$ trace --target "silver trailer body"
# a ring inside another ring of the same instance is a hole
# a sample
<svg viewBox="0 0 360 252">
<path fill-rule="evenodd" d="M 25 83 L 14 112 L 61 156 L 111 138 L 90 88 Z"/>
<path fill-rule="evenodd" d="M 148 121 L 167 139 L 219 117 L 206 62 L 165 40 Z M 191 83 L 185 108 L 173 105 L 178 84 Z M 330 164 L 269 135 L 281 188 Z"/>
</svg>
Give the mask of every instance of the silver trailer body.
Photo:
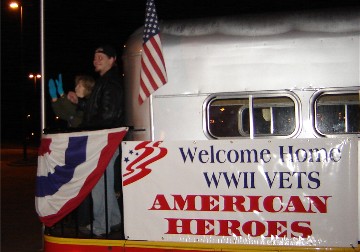
<svg viewBox="0 0 360 252">
<path fill-rule="evenodd" d="M 246 92 L 290 91 L 297 95 L 300 101 L 298 115 L 300 119 L 297 131 L 292 137 L 313 137 L 317 135 L 311 121 L 311 98 L 320 88 L 359 88 L 359 48 L 360 10 L 330 10 L 318 12 L 299 12 L 223 18 L 208 20 L 193 20 L 161 24 L 161 36 L 165 61 L 168 77 L 168 83 L 156 91 L 141 107 L 138 102 L 140 63 L 142 44 L 142 27 L 129 38 L 124 55 L 124 69 L 127 93 L 127 123 L 135 129 L 131 134 L 131 140 L 199 140 L 212 138 L 206 133 L 204 118 L 205 108 L 204 103 L 211 94 L 225 92 L 229 93 Z"/>
</svg>

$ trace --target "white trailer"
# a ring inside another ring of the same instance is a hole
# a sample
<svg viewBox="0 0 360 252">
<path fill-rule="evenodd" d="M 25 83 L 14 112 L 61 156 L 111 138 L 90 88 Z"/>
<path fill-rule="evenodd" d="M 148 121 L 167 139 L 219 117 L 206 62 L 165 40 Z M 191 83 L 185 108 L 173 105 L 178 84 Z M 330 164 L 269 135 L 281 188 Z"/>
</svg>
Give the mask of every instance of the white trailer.
<svg viewBox="0 0 360 252">
<path fill-rule="evenodd" d="M 127 103 L 127 125 L 133 127 L 126 139 L 132 141 L 182 141 L 227 140 L 284 139 L 303 138 L 307 139 L 348 137 L 359 138 L 360 134 L 360 53 L 360 8 L 347 8 L 310 11 L 247 15 L 236 17 L 165 22 L 161 24 L 161 37 L 168 78 L 168 83 L 156 91 L 142 105 L 138 103 L 140 67 L 143 28 L 138 29 L 128 40 L 123 57 Z"/>
</svg>

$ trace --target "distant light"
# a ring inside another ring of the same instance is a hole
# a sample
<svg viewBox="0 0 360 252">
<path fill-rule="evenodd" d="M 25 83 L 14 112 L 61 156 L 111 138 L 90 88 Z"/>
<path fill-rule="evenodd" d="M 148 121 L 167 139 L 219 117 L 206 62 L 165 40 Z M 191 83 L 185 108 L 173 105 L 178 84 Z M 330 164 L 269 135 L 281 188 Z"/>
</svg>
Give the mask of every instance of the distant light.
<svg viewBox="0 0 360 252">
<path fill-rule="evenodd" d="M 28 113 L 27 118 L 30 118 L 32 116 L 29 114 Z"/>
<path fill-rule="evenodd" d="M 31 75 L 30 73 L 28 77 L 31 79 L 34 78 L 39 78 L 43 77 L 39 74 L 35 74 L 37 75 L 31 73 Z"/>
<path fill-rule="evenodd" d="M 57 120 L 60 118 L 57 116 L 54 118 Z"/>
<path fill-rule="evenodd" d="M 33 137 L 35 135 L 33 131 L 31 134 Z"/>
<path fill-rule="evenodd" d="M 19 4 L 16 2 L 12 2 L 9 4 L 10 8 L 14 9 L 19 8 Z"/>
<path fill-rule="evenodd" d="M 225 109 L 226 108 L 220 108 L 220 110 L 222 113 Z"/>
</svg>

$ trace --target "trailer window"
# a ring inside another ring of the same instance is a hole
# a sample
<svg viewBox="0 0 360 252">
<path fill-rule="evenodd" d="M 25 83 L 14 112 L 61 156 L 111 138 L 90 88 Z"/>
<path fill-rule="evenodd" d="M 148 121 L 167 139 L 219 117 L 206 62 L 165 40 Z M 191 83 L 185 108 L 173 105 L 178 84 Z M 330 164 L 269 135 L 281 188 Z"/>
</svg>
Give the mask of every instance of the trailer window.
<svg viewBox="0 0 360 252">
<path fill-rule="evenodd" d="M 208 134 L 215 138 L 230 137 L 248 137 L 289 136 L 293 134 L 296 129 L 296 108 L 294 100 L 286 96 L 257 97 L 256 95 L 250 95 L 252 96 L 227 99 L 218 97 L 215 99 L 209 101 L 207 110 L 208 116 Z"/>
<path fill-rule="evenodd" d="M 239 114 L 242 109 L 249 104 L 248 99 L 244 99 L 238 98 L 240 99 L 223 99 L 215 100 L 210 104 L 209 109 L 209 121 L 208 119 L 209 130 L 212 136 L 221 137 L 236 137 L 240 136 L 239 125 Z M 249 120 L 243 116 L 244 123 L 249 123 Z"/>
<path fill-rule="evenodd" d="M 319 134 L 324 135 L 351 134 L 360 134 L 360 110 L 359 93 L 342 93 L 338 94 L 330 93 L 325 93 L 317 97 L 315 101 L 315 129 Z"/>
</svg>

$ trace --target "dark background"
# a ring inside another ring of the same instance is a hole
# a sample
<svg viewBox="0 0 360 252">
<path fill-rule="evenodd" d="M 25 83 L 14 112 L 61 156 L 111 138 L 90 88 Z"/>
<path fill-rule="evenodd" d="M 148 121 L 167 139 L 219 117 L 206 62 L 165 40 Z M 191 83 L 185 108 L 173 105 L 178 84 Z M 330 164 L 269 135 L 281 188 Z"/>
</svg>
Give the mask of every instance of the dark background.
<svg viewBox="0 0 360 252">
<path fill-rule="evenodd" d="M 44 1 L 45 49 L 45 87 L 49 78 L 57 78 L 58 73 L 62 73 L 65 93 L 74 88 L 74 78 L 76 74 L 94 74 L 92 63 L 94 49 L 101 44 L 111 44 L 118 50 L 119 56 L 126 40 L 136 29 L 143 25 L 146 0 L 50 0 Z M 40 137 L 40 79 L 35 84 L 33 79 L 28 79 L 28 73 L 41 73 L 40 38 L 40 0 L 22 0 L 23 9 L 22 30 L 21 25 L 20 10 L 12 10 L 8 7 L 9 1 L 4 0 L 1 7 L 1 141 L 22 142 L 25 136 L 29 138 L 29 142 L 37 143 Z M 239 15 L 250 13 L 275 12 L 323 8 L 334 8 L 359 5 L 358 0 L 322 0 L 224 0 L 220 1 L 210 0 L 155 0 L 159 20 L 190 19 L 216 16 Z M 54 127 L 66 127 L 66 123 L 54 120 L 55 117 L 49 105 L 50 98 L 46 89 L 45 94 L 47 105 L 47 126 Z M 31 136 L 32 131 L 35 135 Z"/>
</svg>

